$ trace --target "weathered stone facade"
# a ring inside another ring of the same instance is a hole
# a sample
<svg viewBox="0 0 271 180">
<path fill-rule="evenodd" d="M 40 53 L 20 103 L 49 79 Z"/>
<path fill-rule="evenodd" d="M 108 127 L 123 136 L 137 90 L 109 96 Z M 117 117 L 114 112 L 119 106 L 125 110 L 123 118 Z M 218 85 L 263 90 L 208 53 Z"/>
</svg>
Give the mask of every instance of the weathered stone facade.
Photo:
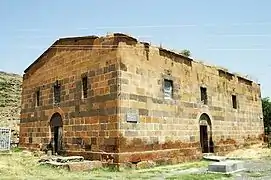
<svg viewBox="0 0 271 180">
<path fill-rule="evenodd" d="M 175 163 L 198 158 L 204 151 L 225 152 L 247 144 L 260 142 L 263 134 L 263 125 L 260 86 L 252 81 L 219 68 L 208 66 L 168 50 L 151 46 L 147 43 L 142 43 L 131 37 L 121 34 L 116 34 L 103 37 L 89 36 L 91 37 L 69 38 L 61 39 L 57 41 L 25 71 L 23 86 L 20 131 L 20 143 L 21 147 L 37 149 L 42 145 L 52 143 L 56 133 L 62 132 L 59 153 L 72 154 L 80 154 L 90 159 L 111 160 L 115 163 L 136 162 L 147 160 Z M 61 126 L 62 131 L 53 131 L 52 118 L 57 112 L 62 122 L 57 127 Z M 60 103 L 54 103 L 54 87 L 58 83 L 60 87 Z M 82 77 L 87 77 L 87 97 L 82 98 Z M 171 84 L 171 98 L 165 98 L 165 84 Z M 202 99 L 201 88 L 205 91 L 206 101 Z M 37 106 L 37 92 L 39 92 L 39 106 Z M 203 143 L 207 144 L 207 149 L 203 150 Z"/>
</svg>

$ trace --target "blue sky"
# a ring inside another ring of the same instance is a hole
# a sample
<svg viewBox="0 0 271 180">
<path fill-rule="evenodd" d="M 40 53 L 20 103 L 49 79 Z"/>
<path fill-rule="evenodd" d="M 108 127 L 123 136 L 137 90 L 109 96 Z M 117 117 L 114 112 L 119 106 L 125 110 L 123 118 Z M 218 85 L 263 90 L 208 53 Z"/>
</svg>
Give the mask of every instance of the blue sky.
<svg viewBox="0 0 271 180">
<path fill-rule="evenodd" d="M 0 32 L 1 36 L 0 45 L 0 70 L 22 74 L 25 69 L 47 48 L 59 37 L 93 35 L 103 35 L 109 32 L 121 32 L 128 33 L 137 37 L 141 40 L 148 41 L 159 46 L 160 42 L 165 47 L 175 49 L 187 49 L 191 50 L 193 57 L 200 59 L 208 63 L 223 66 L 232 71 L 250 75 L 258 80 L 262 88 L 263 96 L 271 96 L 271 87 L 270 83 L 271 67 L 271 63 L 269 60 L 271 49 L 271 13 L 268 11 L 271 6 L 271 1 L 266 0 L 261 2 L 254 0 L 233 0 L 221 1 L 209 0 L 205 1 L 193 0 L 169 0 L 165 1 L 145 0 L 130 1 L 118 0 L 87 0 L 67 1 L 61 0 L 57 1 L 49 0 L 45 1 L 29 0 L 20 1 L 18 0 L 0 0 L 0 19 L 1 25 Z"/>
</svg>

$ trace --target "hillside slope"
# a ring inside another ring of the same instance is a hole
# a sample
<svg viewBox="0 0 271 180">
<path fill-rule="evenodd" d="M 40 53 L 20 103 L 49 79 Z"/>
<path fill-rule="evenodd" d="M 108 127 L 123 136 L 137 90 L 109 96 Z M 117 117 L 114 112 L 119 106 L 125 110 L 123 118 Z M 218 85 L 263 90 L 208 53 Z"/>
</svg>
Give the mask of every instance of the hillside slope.
<svg viewBox="0 0 271 180">
<path fill-rule="evenodd" d="M 2 72 L 0 70 L 0 127 L 9 127 L 16 131 L 20 130 L 19 129 L 18 126 L 20 113 L 21 99 L 21 92 L 22 78 L 20 75 Z"/>
</svg>

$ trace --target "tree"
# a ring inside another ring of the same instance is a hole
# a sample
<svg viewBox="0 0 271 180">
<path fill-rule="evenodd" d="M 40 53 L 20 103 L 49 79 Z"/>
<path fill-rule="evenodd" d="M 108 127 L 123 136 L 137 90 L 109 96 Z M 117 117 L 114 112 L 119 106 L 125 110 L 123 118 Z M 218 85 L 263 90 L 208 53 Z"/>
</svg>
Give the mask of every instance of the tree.
<svg viewBox="0 0 271 180">
<path fill-rule="evenodd" d="M 269 132 L 271 125 L 271 102 L 269 98 L 270 97 L 266 97 L 262 99 L 262 103 L 263 115 L 264 125 L 265 129 L 269 134 Z"/>
<path fill-rule="evenodd" d="M 185 49 L 183 50 L 182 50 L 180 54 L 185 55 L 183 56 L 190 57 L 191 56 L 191 52 L 189 50 Z"/>
</svg>

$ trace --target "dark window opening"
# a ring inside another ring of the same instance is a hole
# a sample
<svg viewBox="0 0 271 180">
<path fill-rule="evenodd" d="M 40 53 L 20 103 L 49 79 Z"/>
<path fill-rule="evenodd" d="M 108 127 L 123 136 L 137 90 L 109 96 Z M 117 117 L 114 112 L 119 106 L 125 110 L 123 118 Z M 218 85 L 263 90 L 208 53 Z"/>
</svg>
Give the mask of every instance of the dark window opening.
<svg viewBox="0 0 271 180">
<path fill-rule="evenodd" d="M 164 83 L 164 98 L 167 99 L 172 99 L 173 97 L 173 81 L 171 80 L 166 80 L 165 78 Z"/>
<path fill-rule="evenodd" d="M 82 96 L 83 98 L 87 98 L 88 94 L 87 90 L 88 92 L 88 79 L 86 76 L 82 78 Z"/>
<path fill-rule="evenodd" d="M 232 105 L 234 109 L 237 109 L 237 100 L 236 95 L 232 95 Z"/>
<path fill-rule="evenodd" d="M 54 102 L 56 103 L 60 103 L 60 84 L 56 84 L 55 86 L 54 84 Z"/>
<path fill-rule="evenodd" d="M 203 104 L 207 105 L 208 101 L 207 94 L 207 88 L 203 87 L 200 87 L 201 95 L 201 102 L 203 102 Z"/>
<path fill-rule="evenodd" d="M 36 93 L 36 106 L 40 106 L 40 90 L 37 90 Z"/>
</svg>

